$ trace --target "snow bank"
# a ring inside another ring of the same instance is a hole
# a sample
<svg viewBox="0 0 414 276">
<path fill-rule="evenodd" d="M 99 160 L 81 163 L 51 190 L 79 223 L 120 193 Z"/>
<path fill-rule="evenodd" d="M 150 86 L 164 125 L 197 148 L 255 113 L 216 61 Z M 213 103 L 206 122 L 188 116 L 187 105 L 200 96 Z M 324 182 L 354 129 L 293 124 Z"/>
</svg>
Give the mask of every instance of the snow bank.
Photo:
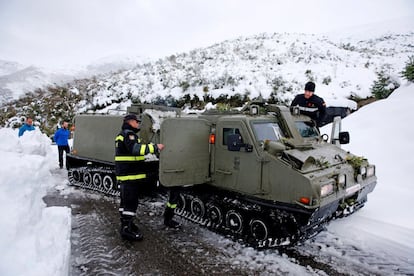
<svg viewBox="0 0 414 276">
<path fill-rule="evenodd" d="M 376 172 L 378 179 L 378 184 L 372 195 L 369 195 L 369 202 L 363 211 L 368 213 L 375 211 L 377 219 L 387 223 L 409 228 L 414 230 L 414 215 L 411 211 L 411 203 L 414 196 L 414 189 L 412 180 L 412 170 L 414 166 L 414 143 L 412 139 L 414 135 L 414 128 L 411 121 L 412 115 L 412 104 L 414 97 L 414 85 L 410 84 L 397 89 L 388 99 L 378 101 L 364 107 L 347 117 L 343 121 L 343 128 L 351 133 L 351 143 L 343 147 L 354 153 L 368 158 L 370 162 L 376 164 Z"/>
<path fill-rule="evenodd" d="M 414 84 L 406 84 L 395 90 L 389 98 L 372 103 L 343 119 L 342 124 L 342 129 L 350 132 L 350 143 L 342 147 L 357 155 L 366 157 L 372 163 L 376 165 L 377 185 L 374 191 L 368 195 L 368 201 L 364 208 L 353 215 L 342 220 L 337 220 L 327 228 L 337 236 L 346 237 L 350 240 L 355 240 L 361 247 L 376 248 L 394 257 L 414 262 L 414 215 L 411 204 L 414 194 L 412 171 L 414 167 L 414 127 L 411 121 L 412 115 L 412 103 L 414 99 Z M 322 128 L 322 133 L 327 133 L 329 126 Z"/>
<path fill-rule="evenodd" d="M 0 233 L 0 247 L 3 251 L 0 255 L 0 275 L 67 275 L 69 270 L 71 215 L 70 209 L 65 207 L 53 207 L 47 208 L 42 199 L 47 193 L 47 189 L 54 185 L 50 170 L 57 168 L 57 157 L 53 153 L 50 139 L 38 130 L 27 132 L 19 139 L 15 130 L 3 128 L 0 132 L 0 207 L 2 211 L 0 215 L 1 226 Z"/>
</svg>

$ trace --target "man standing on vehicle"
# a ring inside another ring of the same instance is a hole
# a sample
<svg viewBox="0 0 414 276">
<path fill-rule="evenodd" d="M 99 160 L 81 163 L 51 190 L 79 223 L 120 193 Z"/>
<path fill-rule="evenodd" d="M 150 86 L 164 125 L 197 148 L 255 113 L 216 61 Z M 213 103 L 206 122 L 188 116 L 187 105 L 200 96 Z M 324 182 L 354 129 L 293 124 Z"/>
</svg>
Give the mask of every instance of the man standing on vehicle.
<svg viewBox="0 0 414 276">
<path fill-rule="evenodd" d="M 68 140 L 70 137 L 70 132 L 68 129 L 68 122 L 64 121 L 62 124 L 62 127 L 57 130 L 54 135 L 54 140 L 56 143 L 58 147 L 58 154 L 59 166 L 62 170 L 63 166 L 63 152 L 69 153 L 70 150 Z"/>
<path fill-rule="evenodd" d="M 321 121 L 324 117 L 326 112 L 326 104 L 322 98 L 314 94 L 315 88 L 315 82 L 306 82 L 304 94 L 300 94 L 295 97 L 291 104 L 291 107 L 299 107 L 300 113 L 308 116 L 316 122 L 317 126 L 321 126 Z"/>
<path fill-rule="evenodd" d="M 136 215 L 140 186 L 145 180 L 147 176 L 143 169 L 142 162 L 145 162 L 145 154 L 151 154 L 158 153 L 164 148 L 164 144 L 142 144 L 137 134 L 141 120 L 134 114 L 128 114 L 124 118 L 121 132 L 115 137 L 115 154 L 116 178 L 120 186 L 120 206 L 119 210 L 121 218 L 121 225 L 120 234 L 123 239 L 135 241 L 142 240 L 143 236 L 138 227 L 134 224 L 133 220 Z"/>
</svg>

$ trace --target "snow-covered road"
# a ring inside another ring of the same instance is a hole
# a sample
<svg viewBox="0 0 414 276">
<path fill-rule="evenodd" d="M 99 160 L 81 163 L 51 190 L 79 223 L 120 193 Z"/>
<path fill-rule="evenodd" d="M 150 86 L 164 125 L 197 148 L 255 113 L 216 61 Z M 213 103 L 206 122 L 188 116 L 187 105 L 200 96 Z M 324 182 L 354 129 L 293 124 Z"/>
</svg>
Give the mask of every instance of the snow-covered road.
<svg viewBox="0 0 414 276">
<path fill-rule="evenodd" d="M 145 236 L 144 242 L 134 243 L 120 241 L 118 233 L 118 214 L 117 210 L 118 198 L 105 196 L 98 193 L 60 185 L 59 192 L 51 192 L 45 199 L 48 204 L 70 206 L 72 210 L 72 234 L 71 275 L 87 275 L 103 273 L 119 275 L 133 275 L 157 273 L 161 275 L 220 275 L 224 273 L 233 275 L 279 275 L 283 274 L 296 275 L 409 275 L 414 274 L 414 263 L 412 259 L 402 257 L 393 250 L 385 250 L 386 246 L 383 239 L 370 233 L 358 233 L 364 230 L 351 225 L 365 224 L 358 212 L 351 217 L 334 221 L 328 225 L 327 229 L 311 239 L 289 248 L 258 250 L 246 246 L 215 233 L 191 222 L 181 219 L 182 227 L 180 231 L 166 230 L 162 224 L 162 214 L 165 197 L 149 198 L 141 200 L 138 213 L 139 224 Z M 66 182 L 65 174 L 59 173 L 55 175 L 57 181 Z M 341 234 L 344 230 L 348 234 Z"/>
</svg>

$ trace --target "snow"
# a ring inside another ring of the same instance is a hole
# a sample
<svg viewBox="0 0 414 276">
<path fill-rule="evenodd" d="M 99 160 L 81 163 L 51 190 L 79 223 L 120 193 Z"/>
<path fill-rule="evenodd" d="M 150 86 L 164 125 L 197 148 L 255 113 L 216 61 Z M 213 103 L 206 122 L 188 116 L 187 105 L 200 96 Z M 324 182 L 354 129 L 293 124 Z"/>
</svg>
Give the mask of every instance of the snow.
<svg viewBox="0 0 414 276">
<path fill-rule="evenodd" d="M 401 87 L 386 100 L 378 101 L 362 108 L 358 112 L 347 117 L 343 124 L 343 128 L 348 130 L 352 133 L 358 133 L 358 135 L 351 135 L 352 142 L 349 147 L 343 147 L 357 154 L 363 155 L 377 165 L 376 169 L 379 180 L 379 184 L 375 190 L 382 192 L 371 200 L 369 205 L 365 209 L 363 213 L 367 212 L 366 217 L 373 217 L 371 213 L 385 205 L 388 205 L 382 212 L 381 221 L 391 224 L 414 229 L 414 214 L 408 215 L 398 210 L 409 210 L 412 197 L 413 181 L 409 174 L 408 174 L 414 166 L 414 143 L 412 139 L 414 136 L 414 129 L 410 121 L 410 103 L 413 98 L 414 85 Z M 414 242 L 410 244 L 414 247 Z"/>
<path fill-rule="evenodd" d="M 367 205 L 352 216 L 331 222 L 325 231 L 318 235 L 313 243 L 319 245 L 321 253 L 341 256 L 341 252 L 329 246 L 333 243 L 354 245 L 404 266 L 407 273 L 414 273 L 414 215 L 410 207 L 414 192 L 411 170 L 414 166 L 414 144 L 412 139 L 414 132 L 410 118 L 411 104 L 414 100 L 414 84 L 405 83 L 388 98 L 368 105 L 344 119 L 341 127 L 351 133 L 351 143 L 343 147 L 355 154 L 363 156 L 376 165 L 378 180 L 377 188 L 369 195 Z M 47 207 L 42 198 L 51 189 L 64 189 L 68 182 L 58 182 L 53 174 L 58 169 L 56 146 L 51 144 L 50 140 L 38 130 L 27 132 L 19 139 L 16 130 L 3 127 L 0 131 L 0 207 L 3 211 L 0 215 L 1 226 L 0 231 L 0 275 L 68 275 L 69 271 L 71 220 L 70 208 L 64 207 Z M 268 255 L 264 252 L 257 252 L 250 248 L 239 250 L 233 249 L 233 245 L 227 249 L 235 264 L 246 263 L 252 268 L 267 265 L 269 271 L 291 274 L 319 274 L 311 268 L 302 267 L 285 255 Z M 325 126 L 321 132 L 329 133 L 329 126 Z M 352 265 L 353 259 L 348 257 L 347 261 Z"/>
<path fill-rule="evenodd" d="M 94 96 L 93 100 L 80 102 L 78 107 L 82 112 L 86 109 L 119 109 L 123 103 L 118 103 L 120 99 L 136 99 L 144 103 L 153 103 L 165 98 L 172 105 L 186 97 L 202 99 L 208 97 L 214 98 L 236 96 L 242 97 L 247 96 L 251 99 L 259 97 L 267 98 L 276 95 L 279 101 L 289 103 L 297 93 L 303 93 L 304 84 L 311 79 L 316 83 L 316 94 L 324 99 L 328 106 L 340 106 L 355 110 L 357 105 L 348 98 L 363 99 L 372 96 L 372 86 L 378 78 L 378 72 L 384 71 L 397 84 L 402 84 L 401 73 L 410 55 L 414 54 L 412 43 L 414 36 L 413 32 L 406 33 L 397 31 L 392 34 L 372 35 L 368 32 L 366 39 L 360 40 L 357 34 L 353 36 L 346 33 L 341 36 L 315 34 L 277 33 L 264 33 L 220 42 L 206 48 L 198 49 L 185 53 L 180 53 L 163 58 L 155 62 L 140 65 L 132 69 L 109 75 L 98 76 L 96 80 L 87 82 L 88 92 Z M 414 27 L 411 19 L 407 24 Z"/>
<path fill-rule="evenodd" d="M 71 221 L 71 212 L 69 208 L 63 207 L 47 207 L 41 198 L 46 195 L 48 189 L 56 185 L 51 171 L 57 167 L 57 150 L 52 148 L 50 139 L 37 129 L 26 133 L 19 139 L 17 130 L 2 128 L 0 132 L 0 150 L 1 154 L 0 167 L 0 207 L 3 211 L 0 214 L 1 227 L 0 232 L 0 247 L 2 251 L 0 259 L 0 275 L 67 275 L 69 270 Z"/>
<path fill-rule="evenodd" d="M 414 135 L 414 129 L 410 121 L 411 115 L 410 111 L 411 102 L 414 98 L 414 84 L 405 84 L 396 90 L 389 98 L 375 102 L 364 107 L 344 119 L 342 123 L 342 129 L 350 132 L 351 138 L 351 143 L 342 147 L 355 154 L 366 157 L 372 163 L 376 165 L 376 174 L 378 178 L 378 183 L 373 193 L 369 194 L 366 206 L 349 218 L 332 223 L 329 228 L 341 236 L 349 236 L 352 240 L 352 235 L 372 247 L 379 247 L 378 250 L 388 252 L 392 251 L 394 256 L 414 260 L 414 214 L 410 209 L 411 203 L 414 193 L 411 171 L 414 166 L 414 143 L 412 139 Z M 322 129 L 327 130 L 327 126 Z"/>
</svg>

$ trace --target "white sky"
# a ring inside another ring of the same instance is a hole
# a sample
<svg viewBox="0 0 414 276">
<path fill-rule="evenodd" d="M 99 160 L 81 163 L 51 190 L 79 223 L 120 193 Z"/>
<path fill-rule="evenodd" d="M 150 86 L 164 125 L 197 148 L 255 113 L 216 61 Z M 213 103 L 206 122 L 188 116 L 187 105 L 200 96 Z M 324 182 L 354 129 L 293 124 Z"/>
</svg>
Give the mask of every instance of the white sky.
<svg viewBox="0 0 414 276">
<path fill-rule="evenodd" d="M 190 50 L 197 47 L 204 47 L 227 39 L 264 32 L 285 32 L 318 33 L 331 31 L 340 28 L 410 16 L 414 16 L 414 0 L 349 0 L 345 1 L 333 0 L 298 0 L 282 1 L 260 0 L 253 1 L 239 0 L 212 0 L 208 1 L 186 0 L 173 1 L 165 0 L 47 0 L 0 0 L 0 59 L 16 61 L 26 64 L 45 65 L 84 64 L 99 58 L 110 56 L 131 55 L 146 57 L 161 57 Z"/>
</svg>

